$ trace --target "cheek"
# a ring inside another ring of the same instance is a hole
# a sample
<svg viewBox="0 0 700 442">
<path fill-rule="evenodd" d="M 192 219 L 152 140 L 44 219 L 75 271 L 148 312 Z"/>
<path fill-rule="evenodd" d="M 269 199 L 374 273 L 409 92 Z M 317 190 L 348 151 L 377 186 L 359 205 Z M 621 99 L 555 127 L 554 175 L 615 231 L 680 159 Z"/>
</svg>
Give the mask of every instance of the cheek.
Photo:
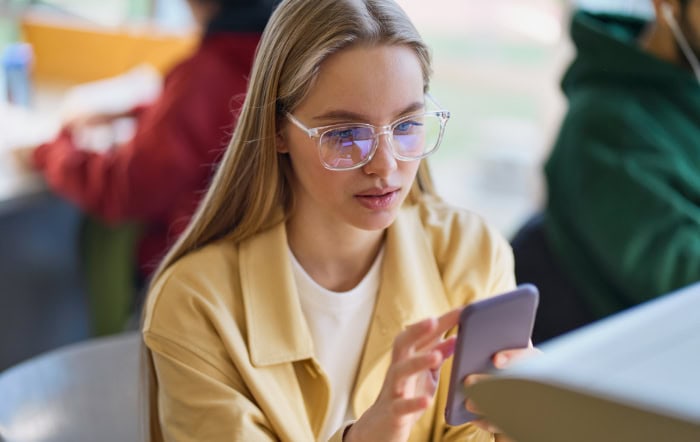
<svg viewBox="0 0 700 442">
<path fill-rule="evenodd" d="M 346 186 L 349 186 L 350 179 L 343 172 L 338 172 L 330 171 L 323 167 L 319 158 L 318 153 L 314 146 L 295 146 L 291 148 L 289 154 L 296 183 L 305 189 L 303 192 L 316 195 L 316 198 L 327 199 L 331 198 Z"/>
<path fill-rule="evenodd" d="M 400 168 L 401 173 L 407 181 L 410 181 L 406 184 L 411 184 L 415 178 L 418 170 L 421 163 L 420 161 L 412 161 L 408 162 L 400 162 Z"/>
</svg>

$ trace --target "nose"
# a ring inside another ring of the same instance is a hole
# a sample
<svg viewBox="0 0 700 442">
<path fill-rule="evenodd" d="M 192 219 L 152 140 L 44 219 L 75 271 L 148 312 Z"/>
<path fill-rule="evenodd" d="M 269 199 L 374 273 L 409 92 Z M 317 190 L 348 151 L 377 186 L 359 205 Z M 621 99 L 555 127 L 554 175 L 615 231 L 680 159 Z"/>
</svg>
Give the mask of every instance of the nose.
<svg viewBox="0 0 700 442">
<path fill-rule="evenodd" d="M 386 179 L 390 174 L 396 170 L 398 166 L 396 158 L 394 157 L 391 138 L 392 136 L 392 131 L 384 131 L 377 135 L 377 145 L 375 153 L 371 161 L 368 162 L 363 168 L 366 174 L 373 174 Z"/>
</svg>

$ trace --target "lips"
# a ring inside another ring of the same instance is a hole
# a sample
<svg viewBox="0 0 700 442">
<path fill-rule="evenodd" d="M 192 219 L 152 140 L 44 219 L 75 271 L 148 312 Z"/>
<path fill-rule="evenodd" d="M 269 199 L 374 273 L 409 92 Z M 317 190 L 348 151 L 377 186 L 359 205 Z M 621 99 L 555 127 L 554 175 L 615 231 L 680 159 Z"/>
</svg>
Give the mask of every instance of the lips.
<svg viewBox="0 0 700 442">
<path fill-rule="evenodd" d="M 393 206 L 398 199 L 400 188 L 396 187 L 389 187 L 385 188 L 374 188 L 363 191 L 355 195 L 355 198 L 366 208 L 373 210 L 384 210 Z"/>
<path fill-rule="evenodd" d="M 361 197 L 374 197 L 379 196 L 386 195 L 393 192 L 396 192 L 401 189 L 398 187 L 386 187 L 384 188 L 374 188 L 363 191 L 357 193 L 356 196 Z"/>
</svg>

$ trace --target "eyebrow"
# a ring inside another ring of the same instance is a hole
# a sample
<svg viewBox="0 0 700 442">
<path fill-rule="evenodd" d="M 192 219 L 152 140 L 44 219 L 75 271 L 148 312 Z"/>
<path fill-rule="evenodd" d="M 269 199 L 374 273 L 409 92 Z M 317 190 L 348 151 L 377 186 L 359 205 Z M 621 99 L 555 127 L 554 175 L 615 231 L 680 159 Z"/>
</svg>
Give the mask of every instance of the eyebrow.
<svg viewBox="0 0 700 442">
<path fill-rule="evenodd" d="M 323 121 L 341 121 L 339 122 L 349 121 L 368 122 L 369 120 L 366 115 L 344 110 L 332 110 L 323 114 L 313 117 L 312 120 Z M 411 113 L 424 108 L 425 106 L 424 101 L 417 101 L 410 104 L 398 113 L 398 117 Z"/>
</svg>

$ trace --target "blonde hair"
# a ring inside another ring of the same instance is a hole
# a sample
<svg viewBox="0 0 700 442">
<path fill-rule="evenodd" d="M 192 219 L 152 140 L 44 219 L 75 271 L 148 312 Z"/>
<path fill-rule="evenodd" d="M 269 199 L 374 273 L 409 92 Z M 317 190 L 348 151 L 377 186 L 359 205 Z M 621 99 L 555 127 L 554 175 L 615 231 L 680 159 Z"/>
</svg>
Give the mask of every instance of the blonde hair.
<svg viewBox="0 0 700 442">
<path fill-rule="evenodd" d="M 393 0 L 285 0 L 277 7 L 264 31 L 252 70 L 247 93 L 233 137 L 207 192 L 189 225 L 161 263 L 151 280 L 155 283 L 169 267 L 182 257 L 218 239 L 225 237 L 235 242 L 240 242 L 284 220 L 294 205 L 290 182 L 292 172 L 287 156 L 276 151 L 276 138 L 283 113 L 294 110 L 304 99 L 313 85 L 321 64 L 327 57 L 345 48 L 361 44 L 372 45 L 382 44 L 407 46 L 414 50 L 422 69 L 425 93 L 427 92 L 431 71 L 431 57 L 427 47 L 403 10 Z M 145 349 L 149 400 L 151 440 L 162 440 L 157 418 L 156 386 L 150 351 Z M 427 165 L 423 160 L 407 201 L 414 204 L 424 193 L 435 194 Z"/>
</svg>

